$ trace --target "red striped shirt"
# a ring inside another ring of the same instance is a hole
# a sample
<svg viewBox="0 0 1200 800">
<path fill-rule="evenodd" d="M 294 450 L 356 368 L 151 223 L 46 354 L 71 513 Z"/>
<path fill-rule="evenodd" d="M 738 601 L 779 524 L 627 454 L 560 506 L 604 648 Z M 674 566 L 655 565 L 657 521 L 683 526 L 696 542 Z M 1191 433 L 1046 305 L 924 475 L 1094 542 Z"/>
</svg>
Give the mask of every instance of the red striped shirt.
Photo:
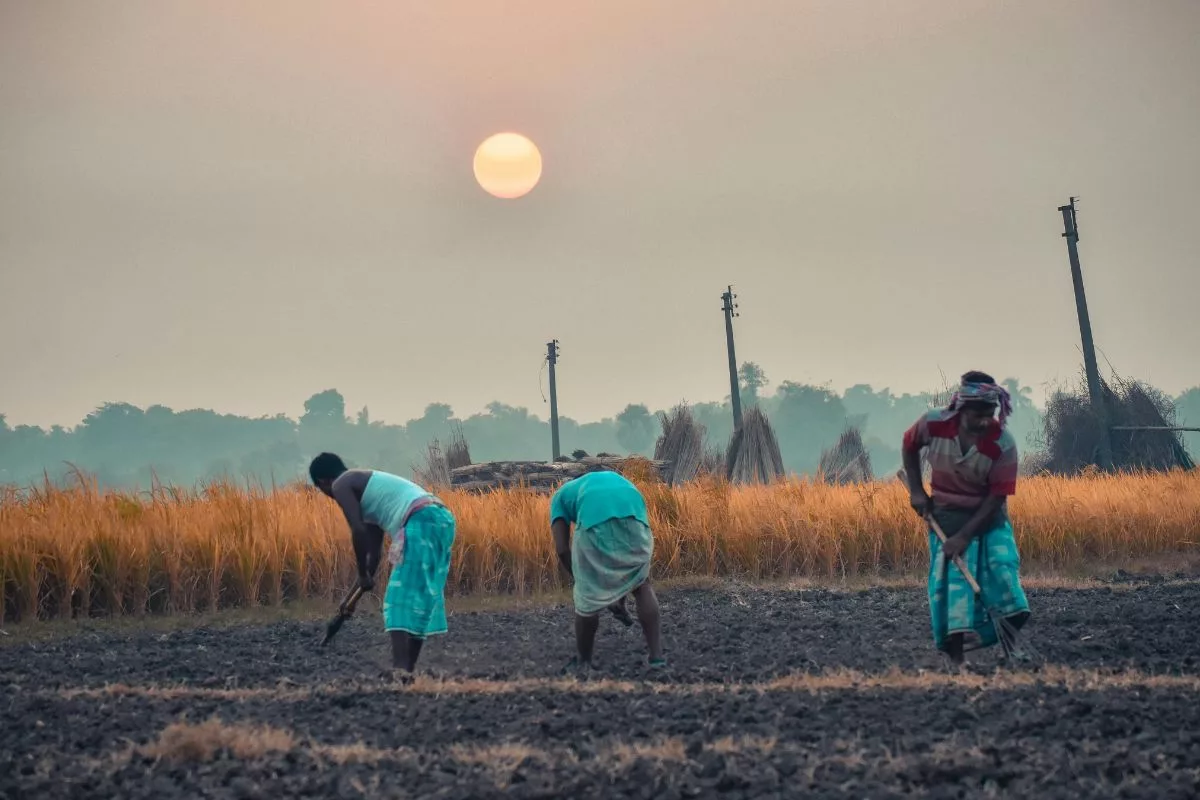
<svg viewBox="0 0 1200 800">
<path fill-rule="evenodd" d="M 932 473 L 931 484 L 933 500 L 936 504 L 964 508 L 976 508 L 989 496 L 1011 496 L 1015 493 L 1019 467 L 1018 451 L 1015 438 L 995 420 L 965 455 L 958 441 L 960 418 L 956 413 L 936 409 L 921 417 L 904 434 L 902 448 L 905 453 L 917 453 L 926 448 Z"/>
</svg>

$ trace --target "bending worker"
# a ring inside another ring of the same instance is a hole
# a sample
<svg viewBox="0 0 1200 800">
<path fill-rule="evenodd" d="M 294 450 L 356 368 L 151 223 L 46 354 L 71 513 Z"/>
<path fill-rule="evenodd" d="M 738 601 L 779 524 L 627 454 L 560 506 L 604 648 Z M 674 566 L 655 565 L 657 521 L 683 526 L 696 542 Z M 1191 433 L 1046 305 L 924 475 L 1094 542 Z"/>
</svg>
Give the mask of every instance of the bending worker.
<svg viewBox="0 0 1200 800">
<path fill-rule="evenodd" d="M 454 517 L 441 500 L 422 487 L 402 477 L 379 470 L 348 469 L 339 456 L 323 452 L 311 461 L 310 476 L 314 486 L 337 502 L 349 524 L 361 587 L 368 591 L 374 587 L 374 573 L 380 563 L 384 533 L 393 537 L 388 555 L 393 565 L 382 604 L 384 626 L 390 635 L 395 676 L 404 682 L 410 681 L 426 638 L 447 633 L 444 592 L 449 570 L 456 525 Z"/>
<path fill-rule="evenodd" d="M 650 667 L 658 668 L 665 666 L 662 649 L 659 605 L 649 577 L 653 550 L 653 539 L 644 498 L 634 484 L 617 472 L 601 469 L 567 481 L 553 495 L 550 512 L 552 532 L 560 565 L 572 575 L 577 653 L 565 669 L 590 669 L 600 613 L 608 608 L 619 618 L 626 615 L 623 598 L 632 592 L 647 645 Z M 573 542 L 570 528 L 574 524 Z"/>
</svg>

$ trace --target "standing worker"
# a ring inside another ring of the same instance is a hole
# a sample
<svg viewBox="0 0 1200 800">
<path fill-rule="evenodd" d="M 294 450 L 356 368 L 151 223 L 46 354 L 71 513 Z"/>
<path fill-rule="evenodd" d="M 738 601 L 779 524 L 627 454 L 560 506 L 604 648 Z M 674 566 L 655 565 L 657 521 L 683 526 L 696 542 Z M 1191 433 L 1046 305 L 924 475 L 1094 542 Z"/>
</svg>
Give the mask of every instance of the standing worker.
<svg viewBox="0 0 1200 800">
<path fill-rule="evenodd" d="M 643 497 L 634 484 L 615 471 L 602 470 L 586 473 L 563 484 L 553 495 L 550 512 L 551 528 L 560 565 L 572 576 L 577 654 L 567 665 L 564 671 L 590 668 L 599 621 L 598 614 L 607 608 L 620 618 L 624 614 L 624 597 L 632 592 L 648 649 L 650 667 L 660 668 L 666 665 L 662 650 L 659 605 L 649 577 L 653 550 L 653 538 Z M 575 529 L 573 542 L 570 531 L 572 523 Z"/>
<path fill-rule="evenodd" d="M 1017 446 L 1005 423 L 1012 410 L 1010 394 L 987 373 L 967 372 L 947 408 L 928 412 L 904 433 L 902 451 L 912 508 L 924 519 L 932 515 L 948 538 L 945 545 L 929 530 L 930 562 L 928 589 L 934 645 L 958 665 L 963 663 L 965 638 L 972 635 L 980 648 L 997 644 L 998 631 L 961 572 L 950 564 L 954 556 L 961 555 L 981 587 L 983 604 L 994 608 L 1018 630 L 1030 618 L 1030 609 L 1019 578 L 1020 558 L 1009 516 L 1007 498 L 1015 494 L 1019 466 Z M 932 498 L 924 489 L 920 453 L 925 448 L 932 473 Z"/>
<path fill-rule="evenodd" d="M 310 463 L 310 476 L 315 486 L 339 504 L 350 527 L 361 587 L 368 592 L 374 585 L 374 575 L 380 561 L 384 532 L 392 536 L 389 556 L 393 565 L 382 605 L 384 624 L 390 635 L 394 668 L 402 671 L 401 680 L 410 681 L 426 637 L 447 633 L 444 594 L 455 531 L 455 519 L 447 507 L 433 494 L 406 478 L 378 470 L 348 469 L 338 455 L 323 452 Z"/>
</svg>

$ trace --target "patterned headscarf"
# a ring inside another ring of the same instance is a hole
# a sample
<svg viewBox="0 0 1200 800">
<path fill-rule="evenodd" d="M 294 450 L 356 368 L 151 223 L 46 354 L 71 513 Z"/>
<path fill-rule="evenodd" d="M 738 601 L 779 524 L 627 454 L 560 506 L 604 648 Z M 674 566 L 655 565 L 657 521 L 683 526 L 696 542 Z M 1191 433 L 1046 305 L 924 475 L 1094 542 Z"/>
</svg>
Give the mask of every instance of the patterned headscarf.
<svg viewBox="0 0 1200 800">
<path fill-rule="evenodd" d="M 1011 395 L 1004 387 L 997 384 L 964 381 L 952 397 L 949 406 L 949 410 L 958 410 L 963 403 L 974 401 L 999 406 L 999 420 L 1002 425 L 1013 410 Z"/>
</svg>

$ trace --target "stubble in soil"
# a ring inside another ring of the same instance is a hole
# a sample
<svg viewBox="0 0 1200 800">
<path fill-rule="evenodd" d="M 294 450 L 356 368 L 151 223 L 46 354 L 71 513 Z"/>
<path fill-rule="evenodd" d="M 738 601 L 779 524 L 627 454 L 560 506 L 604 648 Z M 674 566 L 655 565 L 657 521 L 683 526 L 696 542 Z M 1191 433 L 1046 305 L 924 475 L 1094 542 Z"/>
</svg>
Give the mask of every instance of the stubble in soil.
<svg viewBox="0 0 1200 800">
<path fill-rule="evenodd" d="M 1033 665 L 998 667 L 996 651 L 974 653 L 967 673 L 951 672 L 931 647 L 926 600 L 921 589 L 783 590 L 740 586 L 659 592 L 670 670 L 650 672 L 639 627 L 602 620 L 595 671 L 581 679 L 558 674 L 574 650 L 570 608 L 452 614 L 449 635 L 427 643 L 416 682 L 407 687 L 388 680 L 388 644 L 376 611 L 365 604 L 326 651 L 317 648 L 323 621 L 131 632 L 101 627 L 62 638 L 0 647 L 0 798 L 246 798 L 267 796 L 491 798 L 1052 797 L 1194 797 L 1200 788 L 1200 639 L 1194 634 L 1200 582 L 1184 579 L 1028 591 L 1035 614 L 1028 631 L 1042 658 Z"/>
</svg>

